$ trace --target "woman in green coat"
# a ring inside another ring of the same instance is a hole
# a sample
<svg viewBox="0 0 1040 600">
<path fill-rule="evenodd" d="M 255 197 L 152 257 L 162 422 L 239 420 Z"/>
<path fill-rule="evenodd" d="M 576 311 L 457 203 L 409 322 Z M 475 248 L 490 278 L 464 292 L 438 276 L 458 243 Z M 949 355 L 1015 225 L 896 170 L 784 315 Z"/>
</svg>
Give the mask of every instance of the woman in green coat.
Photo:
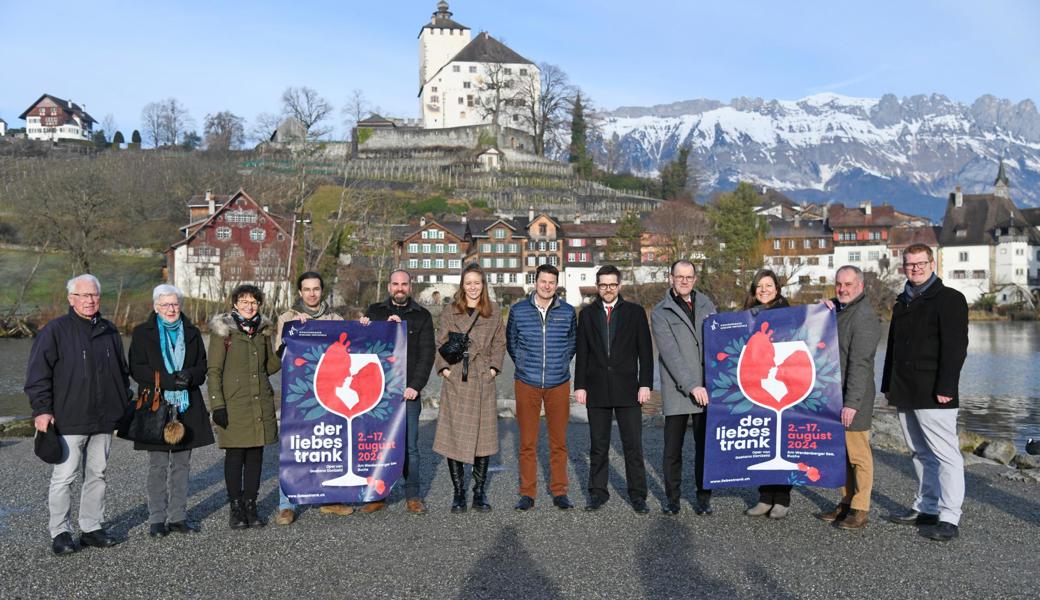
<svg viewBox="0 0 1040 600">
<path fill-rule="evenodd" d="M 263 292 L 255 286 L 246 284 L 234 288 L 231 297 L 232 311 L 215 316 L 210 323 L 210 338 L 207 380 L 212 417 L 217 429 L 219 446 L 225 450 L 225 480 L 231 508 L 230 525 L 233 529 L 266 525 L 258 516 L 256 502 L 258 493 L 263 455 L 263 446 L 277 442 L 274 392 L 268 377 L 280 370 L 280 362 L 272 347 L 271 340 L 273 329 L 271 321 L 259 313 L 264 297 Z"/>
</svg>

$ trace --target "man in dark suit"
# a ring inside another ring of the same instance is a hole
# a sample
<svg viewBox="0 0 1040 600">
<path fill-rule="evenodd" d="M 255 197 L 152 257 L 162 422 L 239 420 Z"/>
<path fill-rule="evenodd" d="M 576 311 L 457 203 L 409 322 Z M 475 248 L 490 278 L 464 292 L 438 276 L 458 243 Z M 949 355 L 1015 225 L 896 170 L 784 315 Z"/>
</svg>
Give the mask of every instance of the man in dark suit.
<svg viewBox="0 0 1040 600">
<path fill-rule="evenodd" d="M 910 450 L 919 485 L 912 509 L 906 514 L 888 516 L 889 521 L 901 524 L 934 526 L 924 534 L 940 542 L 957 538 L 964 492 L 964 468 L 957 429 L 959 375 L 968 349 L 968 308 L 965 297 L 959 292 L 944 285 L 934 272 L 936 265 L 931 248 L 915 243 L 903 251 L 903 268 L 908 280 L 893 309 L 887 345 L 881 389 L 889 403 L 897 409 L 905 440 Z"/>
<path fill-rule="evenodd" d="M 620 273 L 616 267 L 608 265 L 598 270 L 596 278 L 599 298 L 582 310 L 578 318 L 575 375 L 575 401 L 587 406 L 590 435 L 589 503 L 585 510 L 598 510 L 608 501 L 608 457 L 610 446 L 612 416 L 616 418 L 624 452 L 628 494 L 633 509 L 640 514 L 648 514 L 646 477 L 642 449 L 642 422 L 641 405 L 649 400 L 653 374 L 651 333 L 645 311 L 640 305 L 626 302 L 621 297 Z"/>
</svg>

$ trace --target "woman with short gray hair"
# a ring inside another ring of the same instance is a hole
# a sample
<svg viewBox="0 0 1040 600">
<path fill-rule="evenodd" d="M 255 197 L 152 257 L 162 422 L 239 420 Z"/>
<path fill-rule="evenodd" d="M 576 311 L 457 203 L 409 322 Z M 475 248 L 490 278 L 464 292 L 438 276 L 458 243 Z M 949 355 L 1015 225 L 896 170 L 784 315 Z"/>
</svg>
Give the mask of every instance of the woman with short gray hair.
<svg viewBox="0 0 1040 600">
<path fill-rule="evenodd" d="M 207 368 L 206 352 L 200 332 L 181 311 L 183 293 L 175 286 L 163 284 L 153 290 L 153 313 L 133 331 L 129 354 L 131 375 L 140 388 L 152 388 L 157 372 L 164 400 L 177 409 L 179 419 L 186 429 L 183 438 L 177 445 L 135 443 L 135 450 L 147 450 L 149 458 L 147 485 L 149 516 L 149 535 L 155 538 L 165 537 L 170 531 L 185 534 L 199 531 L 197 526 L 187 520 L 186 506 L 191 450 L 214 443 L 209 417 L 200 389 L 206 378 Z"/>
</svg>

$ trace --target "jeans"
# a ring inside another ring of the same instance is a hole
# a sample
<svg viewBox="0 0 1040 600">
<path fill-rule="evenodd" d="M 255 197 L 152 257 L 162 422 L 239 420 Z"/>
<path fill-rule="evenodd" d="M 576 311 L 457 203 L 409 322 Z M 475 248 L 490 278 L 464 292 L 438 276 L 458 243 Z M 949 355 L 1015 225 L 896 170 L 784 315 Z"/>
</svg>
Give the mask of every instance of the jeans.
<svg viewBox="0 0 1040 600">
<path fill-rule="evenodd" d="M 418 438 L 419 420 L 422 407 L 421 397 L 414 400 L 405 402 L 406 406 L 406 454 L 403 473 L 404 479 L 404 484 L 403 488 L 406 499 L 420 498 L 420 455 L 418 445 Z"/>
</svg>

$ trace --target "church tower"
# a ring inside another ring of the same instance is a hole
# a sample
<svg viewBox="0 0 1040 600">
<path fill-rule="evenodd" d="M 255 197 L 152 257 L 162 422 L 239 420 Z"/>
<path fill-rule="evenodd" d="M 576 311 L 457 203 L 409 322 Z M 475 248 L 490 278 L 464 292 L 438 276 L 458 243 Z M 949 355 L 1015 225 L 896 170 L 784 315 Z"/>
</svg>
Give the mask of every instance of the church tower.
<svg viewBox="0 0 1040 600">
<path fill-rule="evenodd" d="M 471 40 L 470 28 L 460 24 L 452 19 L 453 14 L 449 9 L 448 1 L 442 0 L 437 3 L 437 11 L 433 13 L 430 22 L 423 26 L 419 35 L 419 80 L 420 90 L 437 71 L 464 48 Z"/>
<path fill-rule="evenodd" d="M 1005 171 L 1003 160 L 1001 159 L 997 176 L 994 182 L 994 196 L 1010 199 L 1009 181 Z"/>
</svg>

